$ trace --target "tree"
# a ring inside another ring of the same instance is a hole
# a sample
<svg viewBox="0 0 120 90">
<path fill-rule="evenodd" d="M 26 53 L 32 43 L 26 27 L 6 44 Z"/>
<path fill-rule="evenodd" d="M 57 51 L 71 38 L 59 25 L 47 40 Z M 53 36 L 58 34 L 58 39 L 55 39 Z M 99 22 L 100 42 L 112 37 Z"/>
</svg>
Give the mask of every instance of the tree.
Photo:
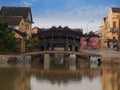
<svg viewBox="0 0 120 90">
<path fill-rule="evenodd" d="M 95 35 L 94 34 L 94 32 L 90 31 L 88 35 L 91 36 Z"/>
<path fill-rule="evenodd" d="M 13 33 L 13 29 L 9 27 L 9 26 L 8 22 L 1 22 L 0 25 L 0 51 L 1 53 L 8 52 L 14 52 L 17 46 L 17 40 L 14 35 Z"/>
<path fill-rule="evenodd" d="M 31 39 L 27 39 L 25 42 L 26 46 L 31 48 L 32 49 L 35 45 L 40 43 L 40 41 L 33 38 L 29 38 Z"/>
</svg>

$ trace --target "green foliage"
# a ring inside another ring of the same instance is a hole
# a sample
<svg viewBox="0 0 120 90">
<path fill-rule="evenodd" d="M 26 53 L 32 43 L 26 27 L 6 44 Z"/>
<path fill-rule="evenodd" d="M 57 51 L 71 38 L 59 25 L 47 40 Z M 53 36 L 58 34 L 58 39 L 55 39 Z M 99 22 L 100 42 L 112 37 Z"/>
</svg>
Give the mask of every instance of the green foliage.
<svg viewBox="0 0 120 90">
<path fill-rule="evenodd" d="M 27 46 L 29 44 L 34 45 L 35 43 L 39 43 L 39 41 L 33 38 L 29 38 L 31 39 L 27 39 L 26 42 Z"/>
<path fill-rule="evenodd" d="M 17 40 L 14 35 L 13 33 L 13 29 L 11 28 L 9 28 L 9 24 L 6 22 L 2 22 L 4 23 L 0 23 L 0 53 L 11 52 L 15 51 L 15 50 L 17 46 Z"/>
<path fill-rule="evenodd" d="M 33 49 L 35 45 L 40 43 L 40 41 L 33 38 L 29 38 L 31 39 L 27 39 L 25 43 L 26 45 L 26 47 L 28 47 L 32 49 L 32 47 Z"/>
</svg>

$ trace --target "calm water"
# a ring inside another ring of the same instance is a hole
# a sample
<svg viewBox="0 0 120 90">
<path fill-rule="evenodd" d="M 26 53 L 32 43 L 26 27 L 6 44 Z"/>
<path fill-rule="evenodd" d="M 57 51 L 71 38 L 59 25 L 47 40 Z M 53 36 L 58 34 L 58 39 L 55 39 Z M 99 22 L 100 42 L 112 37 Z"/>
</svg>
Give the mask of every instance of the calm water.
<svg viewBox="0 0 120 90">
<path fill-rule="evenodd" d="M 89 60 L 82 59 L 77 57 L 78 58 L 71 58 L 73 57 L 67 58 L 69 57 L 65 58 L 65 56 L 61 55 L 54 55 L 53 57 L 49 56 L 50 60 L 43 60 L 43 58 L 39 58 L 42 56 L 36 56 L 32 57 L 32 63 L 28 62 L 30 61 L 15 63 L 10 63 L 0 62 L 0 90 L 120 90 L 120 65 L 111 65 L 105 64 L 100 65 L 100 66 L 95 63 L 89 63 Z M 66 61 L 69 60 L 70 60 L 70 62 Z"/>
</svg>

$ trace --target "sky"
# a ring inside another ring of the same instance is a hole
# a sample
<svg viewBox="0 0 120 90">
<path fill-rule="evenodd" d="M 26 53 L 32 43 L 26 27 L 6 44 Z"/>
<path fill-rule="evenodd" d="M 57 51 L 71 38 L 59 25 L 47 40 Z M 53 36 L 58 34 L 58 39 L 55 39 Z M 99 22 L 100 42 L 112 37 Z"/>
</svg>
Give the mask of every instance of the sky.
<svg viewBox="0 0 120 90">
<path fill-rule="evenodd" d="M 71 28 L 79 28 L 83 29 L 83 32 L 86 32 L 99 30 L 102 23 L 102 18 L 108 16 L 108 14 L 110 7 L 120 7 L 120 0 L 0 0 L 0 8 L 3 6 L 16 6 L 31 7 L 32 13 L 32 15 L 34 23 L 32 26 L 33 27 L 38 26 L 36 27 L 43 28 L 49 28 L 53 26 L 58 26 L 60 25 L 64 27 L 64 26 L 68 26 Z"/>
</svg>

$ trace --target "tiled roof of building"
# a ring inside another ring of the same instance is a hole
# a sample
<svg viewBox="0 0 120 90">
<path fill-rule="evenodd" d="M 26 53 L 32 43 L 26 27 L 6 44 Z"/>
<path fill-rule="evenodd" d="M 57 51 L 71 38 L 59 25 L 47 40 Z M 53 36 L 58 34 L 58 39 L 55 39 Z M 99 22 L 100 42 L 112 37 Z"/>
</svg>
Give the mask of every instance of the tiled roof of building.
<svg viewBox="0 0 120 90">
<path fill-rule="evenodd" d="M 27 33 L 26 35 L 26 32 L 22 32 L 18 30 L 14 29 L 13 28 L 14 31 L 24 37 L 26 37 Z"/>
<path fill-rule="evenodd" d="M 22 20 L 22 17 L 18 16 L 0 16 L 0 22 L 8 22 L 10 24 L 8 25 L 14 26 L 19 25 L 21 20 Z"/>
<path fill-rule="evenodd" d="M 102 30 L 97 30 L 93 33 L 96 35 L 101 36 L 101 34 Z"/>
<path fill-rule="evenodd" d="M 111 7 L 113 13 L 120 13 L 120 7 Z"/>
<path fill-rule="evenodd" d="M 41 30 L 43 30 L 41 28 L 37 27 L 33 27 L 32 30 L 36 28 L 36 29 Z"/>
<path fill-rule="evenodd" d="M 28 20 L 28 15 L 30 14 L 31 15 L 31 19 L 30 22 L 33 22 L 32 17 L 31 11 L 30 7 L 2 7 L 0 12 L 0 16 L 21 16 L 26 20 Z"/>
</svg>

